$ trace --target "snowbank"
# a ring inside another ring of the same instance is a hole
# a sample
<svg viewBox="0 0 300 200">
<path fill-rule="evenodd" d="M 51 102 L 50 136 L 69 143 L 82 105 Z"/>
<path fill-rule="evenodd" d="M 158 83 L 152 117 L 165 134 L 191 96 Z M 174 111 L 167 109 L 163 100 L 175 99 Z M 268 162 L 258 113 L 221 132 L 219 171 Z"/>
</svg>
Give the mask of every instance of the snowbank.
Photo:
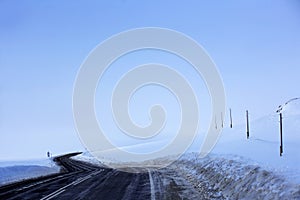
<svg viewBox="0 0 300 200">
<path fill-rule="evenodd" d="M 211 155 L 201 159 L 199 157 L 197 153 L 184 155 L 179 161 L 176 161 L 171 167 L 175 170 L 180 171 L 196 188 L 204 185 L 212 190 L 219 190 L 222 194 L 224 196 L 230 199 L 300 199 L 300 185 L 289 182 L 283 177 L 275 173 L 269 171 L 242 158 L 236 156 L 223 158 L 218 155 Z"/>
</svg>

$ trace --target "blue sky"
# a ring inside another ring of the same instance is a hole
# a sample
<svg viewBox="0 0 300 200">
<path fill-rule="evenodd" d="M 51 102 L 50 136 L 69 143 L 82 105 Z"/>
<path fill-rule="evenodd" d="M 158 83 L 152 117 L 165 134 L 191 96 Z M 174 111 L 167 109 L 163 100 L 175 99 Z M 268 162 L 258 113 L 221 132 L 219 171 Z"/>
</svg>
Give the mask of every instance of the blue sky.
<svg viewBox="0 0 300 200">
<path fill-rule="evenodd" d="M 20 1 L 0 0 L 0 160 L 42 157 L 49 150 L 56 154 L 68 151 L 81 150 L 82 146 L 76 134 L 72 113 L 72 94 L 74 82 L 81 63 L 92 49 L 99 43 L 112 35 L 128 29 L 151 26 L 169 28 L 182 32 L 193 38 L 205 48 L 218 67 L 223 79 L 227 97 L 227 106 L 232 108 L 235 124 L 244 122 L 245 109 L 249 109 L 252 120 L 258 118 L 275 111 L 277 106 L 291 98 L 300 96 L 300 55 L 300 4 L 297 0 L 241 1 L 183 1 L 179 2 L 169 1 L 135 1 L 131 0 L 113 1 Z M 194 77 L 187 75 L 193 83 Z"/>
</svg>

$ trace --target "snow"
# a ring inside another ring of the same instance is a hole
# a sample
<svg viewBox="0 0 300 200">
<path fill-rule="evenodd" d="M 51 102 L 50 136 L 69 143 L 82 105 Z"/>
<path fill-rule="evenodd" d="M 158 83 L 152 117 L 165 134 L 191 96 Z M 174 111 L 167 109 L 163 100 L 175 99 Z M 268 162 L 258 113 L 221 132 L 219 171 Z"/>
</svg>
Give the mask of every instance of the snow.
<svg viewBox="0 0 300 200">
<path fill-rule="evenodd" d="M 0 186 L 6 184 L 26 179 L 38 177 L 47 175 L 55 173 L 57 173 L 60 171 L 60 167 L 59 167 L 50 159 L 35 159 L 37 160 L 16 161 L 0 161 Z"/>
<path fill-rule="evenodd" d="M 253 162 L 271 171 L 274 171 L 281 175 L 283 175 L 292 182 L 300 184 L 300 156 L 299 152 L 300 148 L 300 99 L 296 99 L 284 105 L 281 110 L 283 117 L 283 157 L 279 156 L 280 139 L 279 130 L 279 114 L 274 112 L 274 113 L 257 120 L 250 122 L 250 138 L 246 140 L 246 129 L 245 125 L 237 126 L 232 129 L 228 128 L 223 130 L 222 135 L 212 153 L 225 157 L 229 155 L 236 155 L 252 161 Z"/>
<path fill-rule="evenodd" d="M 207 157 L 200 159 L 198 153 L 188 153 L 183 156 L 171 166 L 175 170 L 179 171 L 197 187 L 206 184 L 208 188 L 218 189 L 226 198 L 233 199 L 300 199 L 300 106 L 300 99 L 296 98 L 291 100 L 279 107 L 278 111 L 254 121 L 250 121 L 250 138 L 246 140 L 246 125 L 237 126 L 231 129 L 227 128 L 223 130 L 221 137 L 214 149 Z M 281 112 L 283 116 L 283 157 L 279 155 L 280 140 L 279 131 L 279 113 Z"/>
<path fill-rule="evenodd" d="M 220 194 L 228 199 L 300 199 L 300 185 L 291 182 L 284 177 L 277 174 L 247 160 L 241 157 L 235 156 L 227 156 L 223 158 L 219 155 L 210 155 L 202 159 L 199 159 L 199 153 L 191 153 L 185 155 L 179 160 L 169 167 L 186 177 L 194 186 L 196 188 L 206 187 L 213 191 L 218 191 Z"/>
<path fill-rule="evenodd" d="M 86 152 L 82 152 L 84 153 L 78 155 L 71 158 L 72 159 L 85 162 L 90 163 L 96 166 L 103 167 L 105 167 L 105 165 L 93 156 L 87 151 Z"/>
<path fill-rule="evenodd" d="M 152 171 L 148 170 L 150 185 L 151 196 L 151 200 L 155 200 L 155 187 L 151 172 Z"/>
</svg>

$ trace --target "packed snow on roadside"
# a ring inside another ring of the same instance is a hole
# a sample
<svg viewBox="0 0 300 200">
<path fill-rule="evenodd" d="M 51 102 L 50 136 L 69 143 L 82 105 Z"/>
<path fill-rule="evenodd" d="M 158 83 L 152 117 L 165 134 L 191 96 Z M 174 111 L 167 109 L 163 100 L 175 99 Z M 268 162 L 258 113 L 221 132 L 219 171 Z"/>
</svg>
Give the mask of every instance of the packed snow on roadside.
<svg viewBox="0 0 300 200">
<path fill-rule="evenodd" d="M 57 173 L 60 171 L 60 167 L 57 166 L 52 160 L 53 159 L 41 159 L 37 160 L 15 161 L 0 161 L 0 186 L 3 185 L 14 182 L 19 181 L 26 179 L 38 177 L 47 175 Z"/>
<path fill-rule="evenodd" d="M 228 199 L 300 199 L 300 185 L 289 180 L 284 176 L 279 173 L 271 171 L 263 167 L 252 161 L 242 157 L 236 156 L 230 156 L 210 155 L 204 158 L 200 159 L 198 153 L 190 153 L 185 155 L 170 166 L 173 170 L 177 171 L 179 175 L 186 178 L 193 186 L 201 191 L 201 188 L 207 188 L 212 191 L 219 192 L 220 196 L 223 196 Z"/>
</svg>

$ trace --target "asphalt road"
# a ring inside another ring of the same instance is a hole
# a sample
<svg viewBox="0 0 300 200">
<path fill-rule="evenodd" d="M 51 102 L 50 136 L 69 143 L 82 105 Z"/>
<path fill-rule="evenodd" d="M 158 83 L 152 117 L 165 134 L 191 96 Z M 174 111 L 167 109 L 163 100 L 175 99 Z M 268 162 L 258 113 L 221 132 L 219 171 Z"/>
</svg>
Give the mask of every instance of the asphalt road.
<svg viewBox="0 0 300 200">
<path fill-rule="evenodd" d="M 170 199 L 174 200 L 179 199 L 212 199 L 204 192 L 198 190 L 184 178 L 180 176 L 170 169 L 148 169 L 143 173 L 130 173 L 108 168 L 104 168 L 80 161 L 69 158 L 78 154 L 74 153 L 54 158 L 55 160 L 62 168 L 62 172 L 58 174 L 29 180 L 0 187 L 0 199 L 40 199 L 44 200 L 55 199 L 73 199 L 97 199 L 101 200 L 136 199 L 150 200 L 159 199 Z"/>
</svg>

